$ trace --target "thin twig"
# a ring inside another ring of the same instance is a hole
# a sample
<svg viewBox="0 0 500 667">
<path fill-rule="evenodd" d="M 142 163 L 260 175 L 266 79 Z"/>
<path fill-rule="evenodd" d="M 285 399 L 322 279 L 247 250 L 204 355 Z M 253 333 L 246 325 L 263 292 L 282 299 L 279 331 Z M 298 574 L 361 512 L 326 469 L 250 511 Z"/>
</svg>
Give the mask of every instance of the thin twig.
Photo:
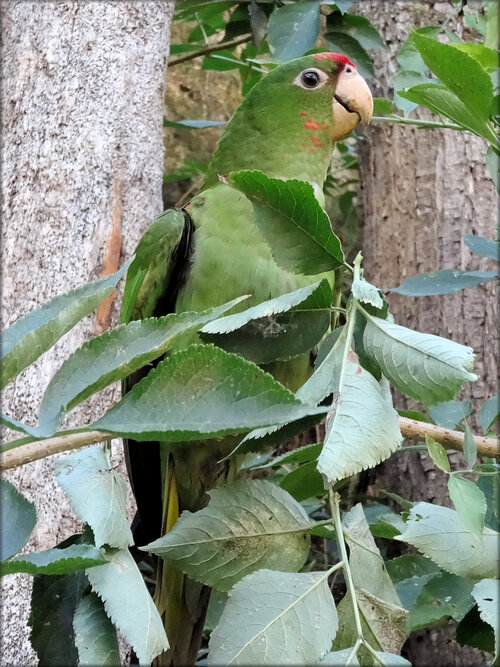
<svg viewBox="0 0 500 667">
<path fill-rule="evenodd" d="M 109 440 L 117 436 L 108 433 L 104 433 L 96 431 L 86 431 L 88 432 L 70 433 L 36 441 L 10 450 L 2 454 L 0 464 L 0 471 L 18 467 L 27 463 L 34 461 L 59 453 Z"/>
<path fill-rule="evenodd" d="M 444 428 L 428 423 L 403 417 L 399 417 L 399 424 L 402 434 L 406 437 L 413 438 L 417 437 L 424 438 L 426 434 L 442 445 L 447 449 L 451 449 L 462 450 L 464 441 L 465 433 L 458 431 Z M 473 436 L 476 443 L 478 453 L 483 456 L 493 457 L 496 458 L 500 456 L 500 444 L 498 439 L 481 436 Z"/>
<path fill-rule="evenodd" d="M 224 49 L 229 49 L 241 44 L 248 42 L 252 39 L 251 33 L 234 39 L 209 45 L 180 57 L 169 60 L 168 64 L 168 68 L 196 58 L 205 55 Z"/>
<path fill-rule="evenodd" d="M 445 123 L 439 121 L 435 121 L 415 119 L 401 117 L 401 116 L 394 115 L 392 116 L 374 116 L 371 118 L 371 122 L 390 122 L 399 124 L 412 125 L 418 126 L 423 128 L 436 129 L 442 129 L 463 130 L 463 128 L 457 124 Z"/>
<path fill-rule="evenodd" d="M 108 433 L 103 433 L 96 431 L 87 431 L 75 433 L 66 433 L 16 447 L 2 453 L 0 463 L 0 471 L 15 468 L 30 462 L 37 460 L 59 453 L 109 440 L 118 436 Z M 409 438 L 425 438 L 426 433 L 448 449 L 463 450 L 464 433 L 441 427 L 421 421 L 400 417 L 399 423 L 402 434 Z M 477 446 L 478 455 L 496 458 L 500 456 L 500 445 L 497 439 L 480 436 L 473 436 Z"/>
</svg>

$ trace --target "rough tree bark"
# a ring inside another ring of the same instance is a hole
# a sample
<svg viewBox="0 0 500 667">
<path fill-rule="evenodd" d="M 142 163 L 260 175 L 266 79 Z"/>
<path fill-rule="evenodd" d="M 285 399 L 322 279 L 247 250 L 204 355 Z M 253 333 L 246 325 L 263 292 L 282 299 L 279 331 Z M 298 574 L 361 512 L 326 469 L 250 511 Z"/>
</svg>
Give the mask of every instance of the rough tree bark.
<svg viewBox="0 0 500 667">
<path fill-rule="evenodd" d="M 144 229 L 162 209 L 163 128 L 165 78 L 173 0 L 139 2 L 10 2 L 3 5 L 3 305 L 3 327 L 52 297 L 118 268 L 131 254 Z M 82 342 L 117 321 L 117 303 L 109 303 L 76 327 L 16 381 L 4 394 L 3 411 L 30 424 L 36 423 L 36 410 L 48 381 L 64 358 Z M 53 464 L 51 459 L 31 463 L 8 476 L 38 507 L 38 523 L 28 549 L 43 549 L 53 546 L 80 527 L 53 476 Z M 2 613 L 2 665 L 36 664 L 36 658 L 29 644 L 27 622 L 31 580 L 26 574 L 4 577 Z M 73 414 L 68 424 L 89 423 L 119 396 L 117 386 L 96 396 Z M 114 463 L 121 462 L 121 444 L 114 443 Z"/>
<path fill-rule="evenodd" d="M 463 234 L 471 233 L 494 238 L 497 206 L 496 193 L 485 164 L 486 143 L 472 134 L 445 130 L 423 130 L 401 125 L 374 124 L 367 132 L 361 147 L 361 167 L 365 221 L 363 246 L 367 279 L 382 287 L 396 286 L 410 275 L 442 268 L 456 268 L 468 270 L 492 270 L 492 260 L 483 260 L 472 254 L 463 242 Z M 483 400 L 497 391 L 496 355 L 498 348 L 498 304 L 493 283 L 489 283 L 454 295 L 415 298 L 389 294 L 388 299 L 396 322 L 411 328 L 443 336 L 473 347 L 476 353 L 475 371 L 479 377 L 478 382 L 466 385 L 459 398 L 472 400 L 476 413 Z M 451 2 L 424 2 L 364 0 L 354 8 L 369 18 L 387 42 L 388 49 L 374 52 L 376 78 L 374 94 L 392 97 L 390 77 L 398 67 L 394 57 L 413 27 L 443 24 L 454 9 Z M 449 505 L 445 475 L 436 469 L 427 456 L 416 452 L 395 457 L 361 477 L 362 491 L 374 494 L 381 489 L 389 489 L 407 498 Z M 447 646 L 447 634 L 433 631 L 414 635 L 407 645 L 410 660 L 416 665 L 441 664 L 451 665 L 482 664 L 481 654 L 453 645 Z M 432 118 L 426 111 L 417 110 L 418 118 Z M 399 396 L 398 408 L 408 404 Z"/>
</svg>

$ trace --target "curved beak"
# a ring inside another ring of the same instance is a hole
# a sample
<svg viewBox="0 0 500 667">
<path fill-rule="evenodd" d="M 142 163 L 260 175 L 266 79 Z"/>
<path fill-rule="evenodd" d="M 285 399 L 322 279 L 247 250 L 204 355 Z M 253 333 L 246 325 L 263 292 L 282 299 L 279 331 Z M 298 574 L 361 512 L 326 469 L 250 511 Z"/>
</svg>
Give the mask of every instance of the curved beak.
<svg viewBox="0 0 500 667">
<path fill-rule="evenodd" d="M 334 125 L 332 131 L 332 140 L 336 141 L 345 137 L 361 122 L 365 125 L 369 123 L 373 112 L 373 99 L 369 88 L 364 79 L 355 71 L 354 75 L 341 73 L 337 83 L 333 105 Z"/>
</svg>

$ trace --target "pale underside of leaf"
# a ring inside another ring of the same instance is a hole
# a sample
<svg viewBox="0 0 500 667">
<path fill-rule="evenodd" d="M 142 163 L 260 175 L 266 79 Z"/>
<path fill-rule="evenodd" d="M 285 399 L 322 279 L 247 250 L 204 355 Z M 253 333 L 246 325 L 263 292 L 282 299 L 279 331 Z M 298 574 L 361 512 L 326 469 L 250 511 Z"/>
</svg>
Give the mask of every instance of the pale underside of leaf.
<svg viewBox="0 0 500 667">
<path fill-rule="evenodd" d="M 385 376 L 399 389 L 404 393 L 429 405 L 452 399 L 458 392 L 465 380 L 474 381 L 478 377 L 470 372 L 474 361 L 473 349 L 443 338 L 410 330 L 385 320 L 368 315 L 363 341 L 367 354 L 376 360 Z"/>
<path fill-rule="evenodd" d="M 112 468 L 108 452 L 98 445 L 83 450 L 75 454 L 56 459 L 55 464 L 57 479 L 69 499 L 76 514 L 92 528 L 96 546 L 106 545 L 124 548 L 134 543 L 126 513 L 126 502 L 127 486 L 125 482 Z"/>
<path fill-rule="evenodd" d="M 87 570 L 86 573 L 93 589 L 103 601 L 106 613 L 134 649 L 141 663 L 150 664 L 153 659 L 161 653 L 169 648 L 168 640 L 160 617 L 137 566 L 128 550 L 120 550 L 108 553 L 109 564 Z"/>
<path fill-rule="evenodd" d="M 476 537 L 466 528 L 457 512 L 446 507 L 420 502 L 411 509 L 409 518 L 406 524 L 406 530 L 396 538 L 411 544 L 442 568 L 456 575 L 475 579 L 487 577 L 498 577 L 500 568 L 499 541 L 499 534 L 492 530 L 485 528 L 481 537 Z"/>
<path fill-rule="evenodd" d="M 306 665 L 314 664 L 329 650 L 338 626 L 337 612 L 327 583 L 328 573 L 309 573 L 291 574 L 260 570 L 243 579 L 233 588 L 218 625 L 213 632 L 209 644 L 208 665 L 242 665 L 259 664 L 270 665 L 283 664 Z"/>
<path fill-rule="evenodd" d="M 355 354 L 350 352 L 344 368 L 343 379 L 331 413 L 327 417 L 326 435 L 324 445 L 318 461 L 318 470 L 323 475 L 326 484 L 332 484 L 338 480 L 374 466 L 389 457 L 400 445 L 402 438 L 399 428 L 398 416 L 388 398 L 387 393 L 371 374 L 360 365 Z"/>
</svg>

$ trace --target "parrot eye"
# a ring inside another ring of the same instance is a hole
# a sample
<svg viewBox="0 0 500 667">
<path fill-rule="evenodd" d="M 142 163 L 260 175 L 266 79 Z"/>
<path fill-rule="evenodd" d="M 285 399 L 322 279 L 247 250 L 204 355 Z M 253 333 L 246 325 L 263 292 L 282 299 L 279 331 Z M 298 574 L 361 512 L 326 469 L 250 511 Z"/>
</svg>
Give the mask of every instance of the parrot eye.
<svg viewBox="0 0 500 667">
<path fill-rule="evenodd" d="M 310 68 L 301 72 L 294 80 L 294 84 L 304 89 L 309 90 L 316 89 L 323 86 L 328 80 L 328 75 L 322 70 L 314 68 Z"/>
<path fill-rule="evenodd" d="M 302 73 L 301 79 L 303 84 L 308 87 L 312 88 L 317 86 L 320 80 L 318 73 L 313 70 L 309 71 L 306 71 Z"/>
</svg>

